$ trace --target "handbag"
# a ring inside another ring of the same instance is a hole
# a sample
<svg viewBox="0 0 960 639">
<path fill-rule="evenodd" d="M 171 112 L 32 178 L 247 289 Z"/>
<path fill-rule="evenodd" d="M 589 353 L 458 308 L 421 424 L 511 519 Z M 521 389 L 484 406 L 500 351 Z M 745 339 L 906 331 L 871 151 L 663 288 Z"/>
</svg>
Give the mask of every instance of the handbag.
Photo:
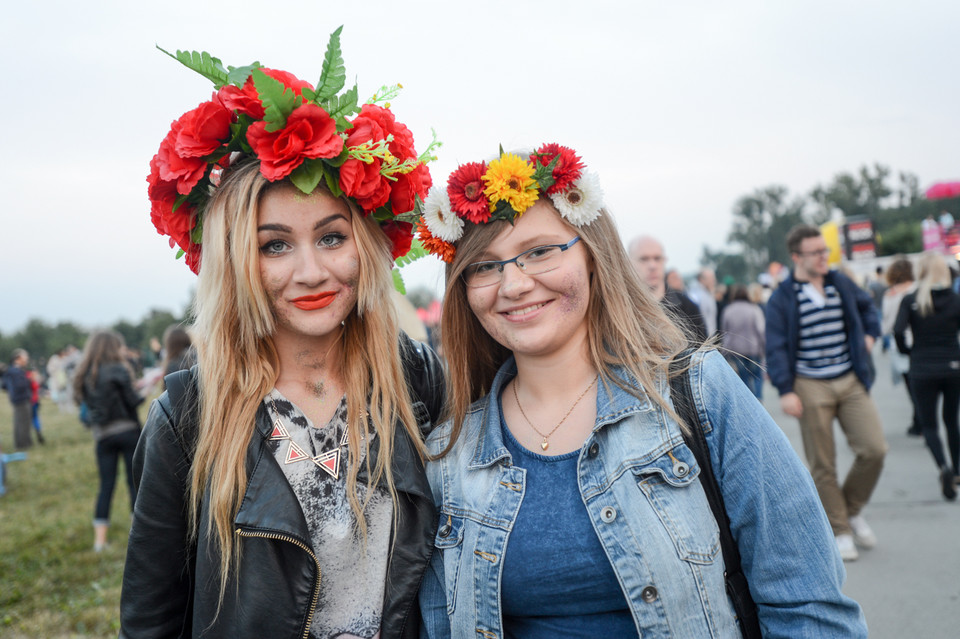
<svg viewBox="0 0 960 639">
<path fill-rule="evenodd" d="M 670 363 L 670 391 L 673 405 L 683 422 L 687 425 L 690 432 L 683 431 L 684 441 L 695 457 L 701 469 L 700 480 L 712 512 L 719 528 L 721 549 L 724 562 L 724 573 L 726 589 L 739 622 L 742 635 L 746 639 L 760 639 L 762 635 L 759 622 L 757 607 L 751 596 L 747 580 L 742 568 L 739 550 L 732 534 L 722 495 L 712 467 L 708 445 L 694 400 L 688 368 L 682 371 L 684 361 L 689 361 L 690 350 Z"/>
</svg>

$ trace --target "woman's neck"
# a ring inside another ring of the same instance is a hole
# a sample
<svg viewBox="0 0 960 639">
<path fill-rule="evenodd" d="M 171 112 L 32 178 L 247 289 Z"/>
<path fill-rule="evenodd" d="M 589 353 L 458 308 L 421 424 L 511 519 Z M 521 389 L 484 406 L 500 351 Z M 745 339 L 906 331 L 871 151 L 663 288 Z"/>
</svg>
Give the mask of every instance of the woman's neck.
<svg viewBox="0 0 960 639">
<path fill-rule="evenodd" d="M 342 368 L 342 331 L 330 335 L 316 338 L 292 340 L 279 340 L 274 343 L 278 358 L 278 387 L 282 382 L 309 383 L 324 379 L 340 380 Z"/>
<path fill-rule="evenodd" d="M 587 340 L 575 342 L 569 347 L 545 356 L 527 356 L 515 354 L 518 373 L 517 378 L 525 391 L 538 400 L 543 401 L 560 397 L 577 397 L 598 372 L 590 359 Z"/>
</svg>

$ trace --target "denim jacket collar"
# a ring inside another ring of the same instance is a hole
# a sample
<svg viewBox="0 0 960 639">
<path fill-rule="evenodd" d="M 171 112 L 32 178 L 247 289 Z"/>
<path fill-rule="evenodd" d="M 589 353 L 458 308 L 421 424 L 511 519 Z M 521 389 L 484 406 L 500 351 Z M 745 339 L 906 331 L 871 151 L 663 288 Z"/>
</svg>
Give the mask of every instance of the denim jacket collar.
<svg viewBox="0 0 960 639">
<path fill-rule="evenodd" d="M 513 461 L 504 443 L 500 420 L 499 400 L 503 387 L 518 374 L 514 357 L 510 356 L 501 366 L 492 382 L 490 392 L 473 406 L 471 412 L 482 411 L 480 421 L 483 429 L 477 438 L 477 445 L 469 467 L 475 469 L 488 467 L 501 460 Z M 631 414 L 652 410 L 654 404 L 645 396 L 638 398 L 624 390 L 606 377 L 601 380 L 597 397 L 595 431 L 608 424 L 618 421 Z M 640 383 L 625 369 L 616 365 L 613 370 L 616 375 L 634 387 L 640 388 Z"/>
</svg>

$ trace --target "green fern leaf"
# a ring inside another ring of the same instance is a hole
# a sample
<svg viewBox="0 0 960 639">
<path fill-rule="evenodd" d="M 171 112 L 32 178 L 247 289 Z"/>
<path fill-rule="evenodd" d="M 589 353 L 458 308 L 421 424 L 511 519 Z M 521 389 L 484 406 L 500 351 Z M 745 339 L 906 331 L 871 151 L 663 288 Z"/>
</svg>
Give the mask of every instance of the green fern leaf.
<svg viewBox="0 0 960 639">
<path fill-rule="evenodd" d="M 340 46 L 340 34 L 343 29 L 342 25 L 331 34 L 323 64 L 320 77 L 316 87 L 316 96 L 318 101 L 324 101 L 334 97 L 345 86 L 346 72 Z"/>
<path fill-rule="evenodd" d="M 219 59 L 206 52 L 186 51 L 177 50 L 175 55 L 156 45 L 157 49 L 178 61 L 185 66 L 211 80 L 217 90 L 229 82 L 229 74 Z"/>
<path fill-rule="evenodd" d="M 300 102 L 293 90 L 286 87 L 279 81 L 272 78 L 259 69 L 252 71 L 253 82 L 265 111 L 266 132 L 272 132 L 282 129 L 286 124 L 286 120 Z"/>
</svg>

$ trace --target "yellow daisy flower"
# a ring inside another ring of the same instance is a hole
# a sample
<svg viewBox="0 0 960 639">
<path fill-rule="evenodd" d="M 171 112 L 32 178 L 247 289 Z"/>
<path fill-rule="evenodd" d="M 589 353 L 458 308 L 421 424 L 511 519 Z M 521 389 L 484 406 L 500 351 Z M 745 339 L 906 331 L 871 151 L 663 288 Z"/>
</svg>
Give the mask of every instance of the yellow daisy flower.
<svg viewBox="0 0 960 639">
<path fill-rule="evenodd" d="M 501 200 L 507 201 L 516 212 L 518 216 L 537 201 L 539 195 L 536 182 L 532 178 L 534 167 L 516 155 L 507 153 L 489 163 L 487 171 L 482 178 L 486 186 L 484 193 L 488 199 L 491 212 L 495 210 L 497 203 Z"/>
</svg>

